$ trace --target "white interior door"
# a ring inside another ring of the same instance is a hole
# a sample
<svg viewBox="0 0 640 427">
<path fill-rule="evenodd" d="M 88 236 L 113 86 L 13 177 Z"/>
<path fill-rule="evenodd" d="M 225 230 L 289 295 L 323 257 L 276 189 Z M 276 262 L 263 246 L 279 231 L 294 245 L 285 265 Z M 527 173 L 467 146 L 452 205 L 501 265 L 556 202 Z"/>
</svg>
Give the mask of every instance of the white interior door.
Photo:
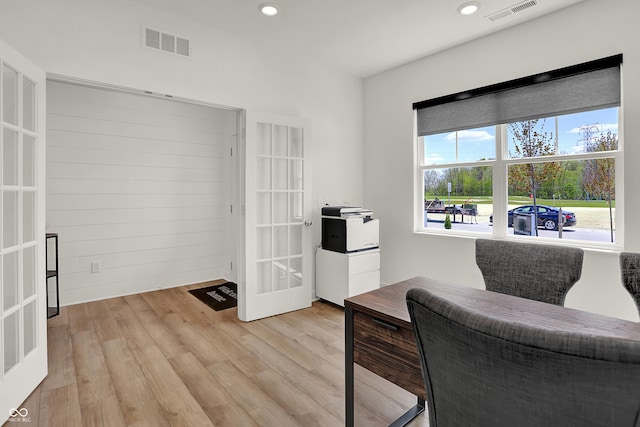
<svg viewBox="0 0 640 427">
<path fill-rule="evenodd" d="M 2 159 L 0 163 L 0 415 L 0 423 L 28 419 L 28 408 L 20 408 L 21 404 L 47 374 L 46 295 L 44 238 L 45 232 L 44 220 L 45 122 L 45 74 L 0 39 L 0 151 Z"/>
<path fill-rule="evenodd" d="M 246 119 L 245 159 L 244 258 L 243 268 L 239 273 L 239 292 L 238 315 L 241 320 L 249 321 L 311 306 L 311 263 L 312 259 L 310 209 L 310 173 L 307 159 L 309 152 L 309 128 L 305 120 L 247 112 Z"/>
</svg>

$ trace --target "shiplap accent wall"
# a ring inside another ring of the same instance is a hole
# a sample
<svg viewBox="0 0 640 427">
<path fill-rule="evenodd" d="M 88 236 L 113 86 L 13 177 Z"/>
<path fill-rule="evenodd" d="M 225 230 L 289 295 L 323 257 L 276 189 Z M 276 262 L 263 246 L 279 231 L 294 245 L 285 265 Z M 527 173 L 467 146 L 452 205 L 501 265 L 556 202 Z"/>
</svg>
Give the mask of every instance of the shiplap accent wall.
<svg viewBox="0 0 640 427">
<path fill-rule="evenodd" d="M 220 278 L 227 274 L 232 255 L 229 250 L 230 230 L 230 145 L 236 130 L 236 113 L 228 110 L 125 92 L 50 81 L 47 85 L 47 231 L 59 233 L 60 298 L 63 305 Z M 100 272 L 92 272 L 92 263 L 99 263 Z"/>
</svg>

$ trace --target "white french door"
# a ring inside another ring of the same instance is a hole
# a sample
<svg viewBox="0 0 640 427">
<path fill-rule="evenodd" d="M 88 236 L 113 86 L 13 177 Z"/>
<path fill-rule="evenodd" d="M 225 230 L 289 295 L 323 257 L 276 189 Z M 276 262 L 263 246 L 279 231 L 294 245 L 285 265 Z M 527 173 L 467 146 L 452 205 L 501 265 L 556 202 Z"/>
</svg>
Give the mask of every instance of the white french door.
<svg viewBox="0 0 640 427">
<path fill-rule="evenodd" d="M 18 421 L 28 417 L 29 408 L 20 408 L 21 404 L 37 386 L 47 374 L 46 293 L 44 236 L 45 232 L 44 208 L 45 134 L 45 73 L 9 46 L 0 40 L 0 203 L 0 424 L 7 420 Z"/>
<path fill-rule="evenodd" d="M 244 150 L 245 207 L 244 212 L 244 262 L 239 273 L 239 292 L 238 315 L 241 320 L 249 321 L 311 306 L 312 261 L 310 207 L 310 171 L 306 159 L 309 153 L 309 128 L 305 120 L 286 117 L 281 117 L 248 111 L 246 115 L 246 134 Z"/>
</svg>

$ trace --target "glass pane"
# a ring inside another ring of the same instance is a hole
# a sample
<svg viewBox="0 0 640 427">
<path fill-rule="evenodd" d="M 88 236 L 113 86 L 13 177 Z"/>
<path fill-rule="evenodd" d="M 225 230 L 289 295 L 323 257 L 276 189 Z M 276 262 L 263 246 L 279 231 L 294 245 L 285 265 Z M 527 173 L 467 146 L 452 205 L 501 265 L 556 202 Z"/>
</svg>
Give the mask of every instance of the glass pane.
<svg viewBox="0 0 640 427">
<path fill-rule="evenodd" d="M 304 182 L 303 181 L 303 160 L 291 160 L 290 163 L 291 167 L 291 171 L 290 176 L 291 176 L 290 189 L 297 190 L 302 190 Z"/>
<path fill-rule="evenodd" d="M 290 128 L 290 152 L 289 157 L 303 157 L 304 153 L 303 146 L 303 128 Z"/>
<path fill-rule="evenodd" d="M 257 259 L 271 259 L 271 227 L 259 227 L 256 231 L 256 253 Z"/>
<path fill-rule="evenodd" d="M 18 96 L 18 73 L 6 65 L 3 65 L 2 99 L 3 111 L 3 121 L 16 125 L 18 124 L 17 118 Z"/>
<path fill-rule="evenodd" d="M 3 191 L 3 221 L 2 225 L 3 245 L 5 248 L 13 246 L 18 244 L 18 193 L 14 191 Z"/>
<path fill-rule="evenodd" d="M 279 156 L 287 156 L 288 136 L 288 127 L 281 125 L 274 125 L 274 155 Z"/>
<path fill-rule="evenodd" d="M 27 243 L 35 240 L 35 219 L 36 215 L 35 202 L 35 192 L 23 192 L 23 212 L 22 210 L 23 218 L 23 243 Z"/>
<path fill-rule="evenodd" d="M 3 277 L 2 289 L 3 295 L 3 306 L 4 310 L 7 310 L 14 306 L 18 303 L 18 251 L 14 252 L 8 253 L 2 257 L 3 261 L 2 271 Z"/>
<path fill-rule="evenodd" d="M 25 77 L 23 80 L 23 128 L 31 131 L 35 131 L 35 105 L 36 107 L 35 98 L 35 84 L 31 81 Z"/>
<path fill-rule="evenodd" d="M 426 169 L 423 175 L 424 207 L 423 227 L 434 228 L 445 228 L 486 233 L 491 233 L 492 207 L 492 166 L 477 166 L 475 167 Z"/>
<path fill-rule="evenodd" d="M 274 179 L 274 183 L 273 188 L 280 190 L 287 190 L 287 159 L 274 159 L 274 173 L 273 175 Z"/>
<path fill-rule="evenodd" d="M 600 151 L 612 151 L 618 149 L 618 108 L 610 108 L 606 109 L 591 111 L 555 117 L 516 122 L 508 124 L 509 158 L 527 158 L 538 157 L 555 154 L 571 154 Z"/>
<path fill-rule="evenodd" d="M 495 126 L 479 128 L 420 137 L 419 141 L 423 144 L 424 154 L 423 165 L 429 165 L 477 161 L 482 160 L 495 159 Z"/>
<path fill-rule="evenodd" d="M 289 263 L 289 273 L 290 271 L 289 284 L 290 288 L 294 288 L 297 287 L 302 286 L 303 273 L 302 266 L 302 257 L 297 257 L 295 258 L 290 258 Z"/>
<path fill-rule="evenodd" d="M 287 259 L 273 262 L 273 286 L 274 290 L 283 290 L 288 288 L 288 273 L 287 275 L 288 268 L 288 264 Z"/>
<path fill-rule="evenodd" d="M 510 165 L 508 171 L 509 197 L 508 226 L 512 227 L 518 214 L 533 214 L 537 216 L 537 228 L 532 234 L 544 237 L 596 242 L 614 242 L 616 221 L 615 158 L 598 159 L 535 163 L 529 163 Z M 513 230 L 513 234 L 521 234 L 517 227 Z"/>
<path fill-rule="evenodd" d="M 302 255 L 302 224 L 298 225 L 294 225 L 290 226 L 290 236 L 289 255 Z"/>
<path fill-rule="evenodd" d="M 264 224 L 271 224 L 271 193 L 267 192 L 260 192 L 256 194 L 256 216 L 257 224 L 263 225 Z"/>
<path fill-rule="evenodd" d="M 291 202 L 290 203 L 290 215 L 289 222 L 302 222 L 303 204 L 303 193 L 299 192 L 290 193 Z"/>
<path fill-rule="evenodd" d="M 271 269 L 271 261 L 266 262 L 258 262 L 256 266 L 257 293 L 262 294 L 271 292 L 271 280 L 272 276 Z"/>
<path fill-rule="evenodd" d="M 24 308 L 24 356 L 28 355 L 36 346 L 37 341 L 36 336 L 37 315 L 36 304 L 36 300 L 35 300 L 28 304 Z"/>
<path fill-rule="evenodd" d="M 257 160 L 256 183 L 256 188 L 259 190 L 271 190 L 271 158 L 263 158 L 259 157 Z"/>
<path fill-rule="evenodd" d="M 543 118 L 510 123 L 507 125 L 509 158 L 525 158 L 538 157 L 558 154 L 558 147 L 554 132 L 549 129 L 555 129 L 555 118 L 547 119 Z"/>
<path fill-rule="evenodd" d="M 288 208 L 287 204 L 288 200 L 288 193 L 284 192 L 280 192 L 276 193 L 273 193 L 274 205 L 274 223 L 282 224 L 283 223 L 287 223 L 288 220 L 287 215 Z"/>
<path fill-rule="evenodd" d="M 23 186 L 35 186 L 36 156 L 36 151 L 35 138 L 28 135 L 23 135 Z"/>
<path fill-rule="evenodd" d="M 36 271 L 36 250 L 35 246 L 24 248 L 23 253 L 23 299 L 27 299 L 35 294 L 35 285 L 36 281 L 35 279 Z"/>
<path fill-rule="evenodd" d="M 16 311 L 4 319 L 4 372 L 6 373 L 18 363 L 19 359 L 19 319 L 18 317 L 19 311 Z"/>
<path fill-rule="evenodd" d="M 2 155 L 3 153 L 3 185 L 18 185 L 18 133 L 7 129 L 4 129 L 3 133 L 4 135 Z"/>
<path fill-rule="evenodd" d="M 288 254 L 288 226 L 275 226 L 274 231 L 273 254 L 274 258 L 282 257 L 286 257 Z"/>
<path fill-rule="evenodd" d="M 260 155 L 271 155 L 271 125 L 263 123 L 258 123 L 257 132 L 257 153 Z"/>
</svg>

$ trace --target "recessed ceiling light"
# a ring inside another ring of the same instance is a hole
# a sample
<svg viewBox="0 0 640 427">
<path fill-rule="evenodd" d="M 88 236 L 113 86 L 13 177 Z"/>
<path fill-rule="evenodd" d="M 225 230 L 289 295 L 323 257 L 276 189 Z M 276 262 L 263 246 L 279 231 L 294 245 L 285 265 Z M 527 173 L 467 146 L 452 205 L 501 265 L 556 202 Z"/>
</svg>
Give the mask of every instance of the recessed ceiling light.
<svg viewBox="0 0 640 427">
<path fill-rule="evenodd" d="M 277 4 L 273 3 L 263 3 L 258 6 L 258 8 L 263 15 L 268 16 L 274 16 L 278 14 L 279 10 Z"/>
<path fill-rule="evenodd" d="M 472 2 L 467 2 L 459 6 L 457 10 L 462 15 L 471 15 L 477 12 L 480 7 L 480 3 L 476 1 L 470 1 Z"/>
</svg>

